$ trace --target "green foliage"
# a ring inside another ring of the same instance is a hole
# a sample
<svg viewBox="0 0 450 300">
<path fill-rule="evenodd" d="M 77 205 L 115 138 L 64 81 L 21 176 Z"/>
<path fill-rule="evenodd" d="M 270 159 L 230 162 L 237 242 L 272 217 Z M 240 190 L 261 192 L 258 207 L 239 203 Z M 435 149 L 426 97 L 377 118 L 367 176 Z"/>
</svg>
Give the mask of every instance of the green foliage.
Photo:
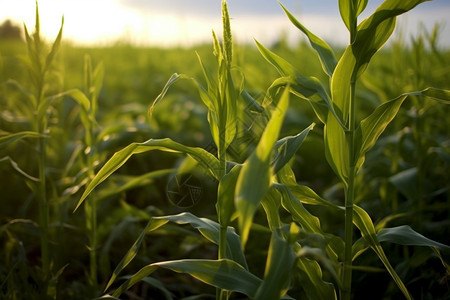
<svg viewBox="0 0 450 300">
<path fill-rule="evenodd" d="M 232 23 L 226 1 L 222 1 L 223 37 L 212 34 L 213 46 L 199 45 L 196 49 L 144 49 L 121 44 L 108 48 L 80 48 L 62 43 L 62 27 L 52 45 L 46 45 L 40 35 L 39 11 L 33 35 L 26 31 L 26 44 L 2 41 L 0 101 L 5 110 L 0 113 L 0 175 L 2 179 L 1 249 L 0 293 L 8 299 L 39 297 L 73 299 L 130 297 L 174 299 L 336 299 L 365 298 L 369 292 L 374 298 L 443 299 L 449 292 L 443 283 L 449 272 L 448 222 L 450 214 L 448 120 L 445 109 L 450 100 L 448 62 L 449 52 L 438 47 L 438 28 L 411 41 L 411 48 L 396 40 L 388 50 L 381 50 L 395 28 L 395 18 L 425 1 L 386 1 L 364 21 L 357 21 L 369 1 L 338 1 L 341 17 L 349 32 L 349 45 L 344 49 L 333 49 L 281 6 L 287 17 L 307 40 L 292 48 L 281 42 L 272 47 L 237 45 L 232 41 Z M 192 207 L 180 207 L 171 199 L 171 195 L 193 197 Z M 21 60 L 11 58 L 22 52 Z M 156 99 L 149 106 L 148 97 Z"/>
</svg>

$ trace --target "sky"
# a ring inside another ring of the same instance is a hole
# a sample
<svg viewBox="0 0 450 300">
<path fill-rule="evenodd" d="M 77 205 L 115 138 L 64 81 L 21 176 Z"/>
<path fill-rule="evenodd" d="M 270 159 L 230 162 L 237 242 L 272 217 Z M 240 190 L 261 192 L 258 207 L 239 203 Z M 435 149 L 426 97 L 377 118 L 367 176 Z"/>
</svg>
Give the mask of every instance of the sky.
<svg viewBox="0 0 450 300">
<path fill-rule="evenodd" d="M 56 37 L 64 14 L 64 29 L 63 38 L 80 45 L 106 45 L 121 41 L 138 45 L 181 46 L 190 46 L 197 43 L 211 41 L 211 30 L 221 35 L 221 0 L 50 0 L 38 0 L 41 19 L 41 32 L 50 39 Z M 255 39 L 265 44 L 276 42 L 282 33 L 293 43 L 303 37 L 290 22 L 276 0 L 228 0 L 233 38 L 239 42 L 251 42 Z M 311 31 L 329 43 L 337 45 L 345 45 L 348 41 L 348 32 L 340 18 L 338 7 L 338 0 L 279 0 L 283 5 L 301 22 Z M 450 0 L 436 0 L 423 3 L 398 19 L 396 34 L 402 33 L 405 37 L 416 36 L 422 26 L 430 32 L 435 23 L 442 24 L 440 44 L 445 47 L 450 47 Z M 24 22 L 29 30 L 33 32 L 35 21 L 35 0 L 0 0 L 0 23 L 8 19 L 21 26 Z M 369 0 L 368 6 L 359 19 L 365 19 L 383 0 Z"/>
</svg>

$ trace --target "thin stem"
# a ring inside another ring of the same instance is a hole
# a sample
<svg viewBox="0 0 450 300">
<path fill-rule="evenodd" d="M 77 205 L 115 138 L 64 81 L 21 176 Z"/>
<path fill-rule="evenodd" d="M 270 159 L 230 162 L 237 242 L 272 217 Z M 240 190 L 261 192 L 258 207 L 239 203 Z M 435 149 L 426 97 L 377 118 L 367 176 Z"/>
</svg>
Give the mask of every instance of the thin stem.
<svg viewBox="0 0 450 300">
<path fill-rule="evenodd" d="M 345 245 L 344 262 L 342 279 L 343 287 L 341 294 L 341 299 L 346 300 L 351 299 L 352 269 L 353 226 L 353 208 L 355 197 L 355 179 L 356 173 L 355 150 L 355 145 L 354 136 L 356 124 L 355 123 L 355 94 L 356 82 L 352 80 L 350 88 L 350 100 L 349 123 L 349 129 L 346 133 L 346 138 L 349 151 L 348 154 L 349 158 L 348 160 L 349 164 L 348 168 L 349 172 L 348 183 L 345 193 Z"/>
<path fill-rule="evenodd" d="M 39 222 L 41 233 L 41 259 L 42 267 L 44 274 L 45 278 L 48 279 L 49 267 L 49 259 L 48 226 L 49 210 L 48 205 L 46 191 L 45 164 L 46 166 L 46 142 L 44 137 L 40 137 L 39 140 L 39 194 Z M 43 134 L 43 131 L 39 131 L 40 134 Z"/>
<path fill-rule="evenodd" d="M 39 179 L 38 193 L 39 211 L 39 223 L 41 234 L 41 262 L 45 280 L 48 280 L 50 262 L 49 255 L 49 248 L 48 227 L 49 211 L 46 190 L 46 176 L 45 172 L 46 166 L 46 139 L 45 135 L 46 127 L 46 117 L 44 114 L 43 119 L 36 119 L 35 125 L 40 136 L 38 143 L 39 161 L 38 159 Z M 41 71 L 41 75 L 38 80 L 37 87 L 37 96 L 36 117 L 38 114 L 38 108 L 43 98 L 43 82 L 45 74 Z"/>
</svg>

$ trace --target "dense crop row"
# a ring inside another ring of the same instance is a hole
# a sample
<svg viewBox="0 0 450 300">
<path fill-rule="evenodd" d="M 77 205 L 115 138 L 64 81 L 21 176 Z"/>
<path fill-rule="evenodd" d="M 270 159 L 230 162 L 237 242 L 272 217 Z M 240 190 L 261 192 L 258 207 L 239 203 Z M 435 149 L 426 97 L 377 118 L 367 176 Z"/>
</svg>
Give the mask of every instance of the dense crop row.
<svg viewBox="0 0 450 300">
<path fill-rule="evenodd" d="M 233 45 L 226 1 L 222 1 L 223 33 L 221 40 L 213 32 L 213 47 L 199 46 L 197 51 L 182 49 L 142 49 L 120 44 L 110 48 L 82 49 L 61 43 L 63 28 L 50 46 L 40 37 L 39 14 L 36 10 L 36 27 L 31 35 L 25 27 L 26 43 L 1 41 L 0 127 L 1 225 L 0 293 L 4 299 L 82 299 L 100 297 L 164 299 L 381 299 L 401 296 L 410 299 L 448 299 L 450 204 L 448 104 L 450 100 L 449 52 L 438 48 L 438 30 L 414 38 L 408 48 L 401 40 L 392 42 L 390 49 L 377 54 L 394 30 L 396 16 L 410 10 L 423 1 L 386 0 L 375 13 L 360 23 L 358 18 L 368 1 L 339 1 L 341 17 L 350 32 L 350 45 L 338 53 L 306 28 L 282 6 L 288 18 L 306 38 L 297 48 L 288 47 L 283 41 L 269 48 L 257 42 L 255 47 Z"/>
</svg>

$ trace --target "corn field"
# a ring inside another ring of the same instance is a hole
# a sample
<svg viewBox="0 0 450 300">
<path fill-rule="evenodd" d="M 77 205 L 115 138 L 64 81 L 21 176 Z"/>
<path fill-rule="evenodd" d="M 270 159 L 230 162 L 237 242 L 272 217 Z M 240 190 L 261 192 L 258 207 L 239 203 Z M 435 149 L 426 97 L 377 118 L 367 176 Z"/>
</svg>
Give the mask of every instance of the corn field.
<svg viewBox="0 0 450 300">
<path fill-rule="evenodd" d="M 280 8 L 304 40 L 294 47 L 281 38 L 275 45 L 244 45 L 232 43 L 233 20 L 225 1 L 221 1 L 223 32 L 212 34 L 212 43 L 191 48 L 146 48 L 121 44 L 105 47 L 78 47 L 64 41 L 64 17 L 58 35 L 50 42 L 41 37 L 38 6 L 34 31 L 24 26 L 25 41 L 0 40 L 0 172 L 1 184 L 0 241 L 0 299 L 339 299 L 450 299 L 450 117 L 450 50 L 439 47 L 439 26 L 410 39 L 390 39 L 398 16 L 407 13 L 425 0 L 386 0 L 364 21 L 357 18 L 365 10 L 368 0 L 340 0 L 338 13 L 349 32 L 348 47 L 335 48 L 309 30 L 280 3 Z"/>
</svg>

